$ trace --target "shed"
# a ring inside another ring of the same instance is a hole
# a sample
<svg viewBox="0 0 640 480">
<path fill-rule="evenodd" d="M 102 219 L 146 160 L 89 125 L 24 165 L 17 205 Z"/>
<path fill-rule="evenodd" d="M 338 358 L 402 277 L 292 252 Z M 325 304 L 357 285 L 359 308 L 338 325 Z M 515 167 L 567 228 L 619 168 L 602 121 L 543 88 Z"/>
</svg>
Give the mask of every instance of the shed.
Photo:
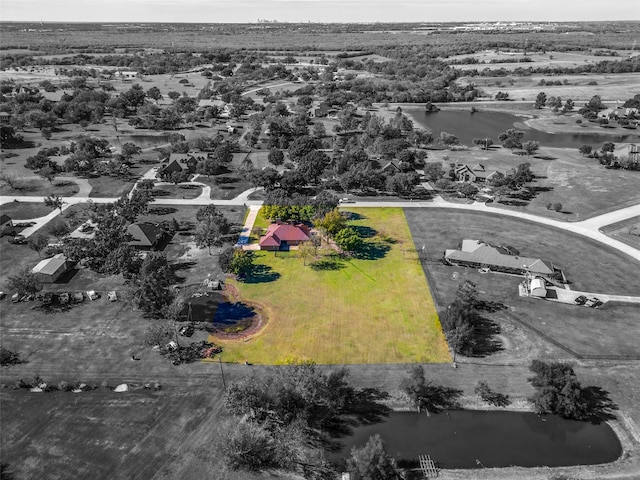
<svg viewBox="0 0 640 480">
<path fill-rule="evenodd" d="M 547 294 L 545 283 L 543 279 L 539 277 L 534 277 L 530 282 L 529 288 L 530 290 L 530 296 L 544 298 Z"/>
<path fill-rule="evenodd" d="M 0 215 L 0 228 L 11 227 L 13 226 L 13 223 L 11 217 L 5 214 L 1 214 L 3 215 Z"/>
<path fill-rule="evenodd" d="M 57 281 L 70 267 L 69 263 L 63 253 L 60 253 L 48 259 L 43 260 L 36 265 L 32 270 L 32 271 L 42 283 L 53 283 Z"/>
</svg>

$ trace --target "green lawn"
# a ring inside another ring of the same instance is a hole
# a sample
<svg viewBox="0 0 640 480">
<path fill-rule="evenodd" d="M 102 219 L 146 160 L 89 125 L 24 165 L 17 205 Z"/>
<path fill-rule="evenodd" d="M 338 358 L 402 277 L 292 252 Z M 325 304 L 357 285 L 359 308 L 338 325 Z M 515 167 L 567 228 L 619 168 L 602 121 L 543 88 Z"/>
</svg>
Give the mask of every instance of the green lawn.
<svg viewBox="0 0 640 480">
<path fill-rule="evenodd" d="M 451 360 L 426 280 L 420 264 L 402 252 L 414 246 L 403 211 L 395 208 L 379 209 L 349 209 L 361 218 L 350 222 L 353 226 L 368 227 L 393 238 L 394 243 L 382 241 L 379 236 L 369 239 L 373 259 L 353 259 L 341 262 L 338 269 L 315 270 L 294 253 L 276 255 L 272 252 L 257 252 L 257 264 L 264 266 L 266 271 L 261 278 L 250 279 L 246 282 L 231 282 L 239 289 L 242 299 L 262 306 L 269 320 L 261 332 L 248 339 L 222 342 L 224 346 L 223 360 L 229 362 L 247 361 L 257 364 L 280 364 L 292 361 L 310 360 L 320 364 L 362 364 L 428 362 L 447 362 Z"/>
</svg>

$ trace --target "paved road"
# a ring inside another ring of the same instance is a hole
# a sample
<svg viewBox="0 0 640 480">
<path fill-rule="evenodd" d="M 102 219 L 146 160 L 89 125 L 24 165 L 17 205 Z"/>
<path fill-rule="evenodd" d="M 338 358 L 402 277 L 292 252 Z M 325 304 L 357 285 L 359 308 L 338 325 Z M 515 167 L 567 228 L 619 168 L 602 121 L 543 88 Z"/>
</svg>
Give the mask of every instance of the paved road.
<svg viewBox="0 0 640 480">
<path fill-rule="evenodd" d="M 471 204 L 448 202 L 439 196 L 430 201 L 357 201 L 347 206 L 368 208 L 383 207 L 412 208 L 441 208 L 481 212 L 514 217 L 519 219 L 549 226 L 590 238 L 628 255 L 640 262 L 640 251 L 624 243 L 609 237 L 599 230 L 604 226 L 640 215 L 640 204 L 620 209 L 578 222 L 564 222 L 531 214 L 489 206 L 480 202 L 475 202 Z M 264 202 L 257 200 L 248 200 L 249 195 L 257 189 L 249 189 L 233 199 L 227 200 L 211 199 L 204 195 L 194 199 L 155 199 L 153 204 L 160 205 L 187 205 L 198 206 L 212 204 L 220 206 L 258 206 Z M 0 205 L 17 200 L 22 202 L 39 203 L 45 202 L 43 196 L 0 196 Z M 75 196 L 64 198 L 65 208 L 71 205 L 85 202 L 90 199 Z M 27 234 L 32 234 L 57 215 L 51 214 L 38 220 L 38 225 L 33 227 Z M 118 198 L 91 198 L 90 200 L 97 203 L 113 203 Z"/>
</svg>

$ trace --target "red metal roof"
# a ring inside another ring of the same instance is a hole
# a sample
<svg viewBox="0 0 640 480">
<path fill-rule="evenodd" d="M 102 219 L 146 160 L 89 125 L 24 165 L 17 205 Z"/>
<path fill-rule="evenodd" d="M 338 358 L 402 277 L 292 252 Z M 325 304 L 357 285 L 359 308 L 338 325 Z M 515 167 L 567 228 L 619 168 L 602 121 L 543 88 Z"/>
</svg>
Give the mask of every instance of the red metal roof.
<svg viewBox="0 0 640 480">
<path fill-rule="evenodd" d="M 305 225 L 301 224 L 294 225 L 290 224 L 280 224 L 276 223 L 269 226 L 265 235 L 259 241 L 260 246 L 279 246 L 284 241 L 288 242 L 295 241 L 307 241 L 310 237 L 310 230 Z"/>
</svg>

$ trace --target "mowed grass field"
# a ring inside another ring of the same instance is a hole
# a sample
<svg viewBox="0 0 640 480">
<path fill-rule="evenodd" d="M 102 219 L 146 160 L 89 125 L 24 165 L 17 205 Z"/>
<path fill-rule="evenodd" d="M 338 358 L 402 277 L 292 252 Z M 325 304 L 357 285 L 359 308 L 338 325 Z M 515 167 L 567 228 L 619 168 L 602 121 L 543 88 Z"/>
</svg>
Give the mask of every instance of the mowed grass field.
<svg viewBox="0 0 640 480">
<path fill-rule="evenodd" d="M 257 303 L 264 308 L 268 321 L 263 330 L 247 340 L 223 341 L 223 360 L 227 362 L 248 362 L 256 364 L 278 364 L 307 360 L 322 364 L 350 364 L 447 362 L 451 360 L 438 317 L 423 271 L 414 254 L 409 256 L 405 250 L 415 248 L 403 211 L 395 208 L 361 209 L 348 209 L 359 217 L 349 223 L 355 226 L 366 227 L 394 238 L 387 251 L 373 259 L 352 259 L 342 262 L 337 269 L 315 270 L 294 252 L 276 255 L 272 252 L 257 252 L 256 262 L 268 271 L 263 282 L 249 278 L 247 282 L 234 282 L 243 300 Z M 368 242 L 377 241 L 374 236 Z"/>
<path fill-rule="evenodd" d="M 602 356 L 623 358 L 638 355 L 637 339 L 640 335 L 640 305 L 613 303 L 594 309 L 560 304 L 518 296 L 518 285 L 523 279 L 519 276 L 496 274 L 481 274 L 476 269 L 443 265 L 442 259 L 445 249 L 459 248 L 462 238 L 477 239 L 496 245 L 510 245 L 518 249 L 521 255 L 548 260 L 562 269 L 569 281 L 572 289 L 589 292 L 628 295 L 637 295 L 640 282 L 640 263 L 603 245 L 571 233 L 509 217 L 471 212 L 454 211 L 443 209 L 406 209 L 406 216 L 416 243 L 427 245 L 427 260 L 425 265 L 431 289 L 441 310 L 453 300 L 458 285 L 467 279 L 477 284 L 480 299 L 501 303 L 507 308 L 494 313 L 482 312 L 488 317 L 498 322 L 503 329 L 501 334 L 508 337 L 499 356 L 511 363 L 518 347 L 532 338 L 546 342 L 535 330 L 579 356 L 596 358 Z M 514 322 L 518 325 L 526 325 L 526 337 L 509 337 L 506 325 Z M 484 360 L 491 361 L 495 355 Z M 569 353 L 565 351 L 560 354 L 565 356 Z"/>
</svg>

